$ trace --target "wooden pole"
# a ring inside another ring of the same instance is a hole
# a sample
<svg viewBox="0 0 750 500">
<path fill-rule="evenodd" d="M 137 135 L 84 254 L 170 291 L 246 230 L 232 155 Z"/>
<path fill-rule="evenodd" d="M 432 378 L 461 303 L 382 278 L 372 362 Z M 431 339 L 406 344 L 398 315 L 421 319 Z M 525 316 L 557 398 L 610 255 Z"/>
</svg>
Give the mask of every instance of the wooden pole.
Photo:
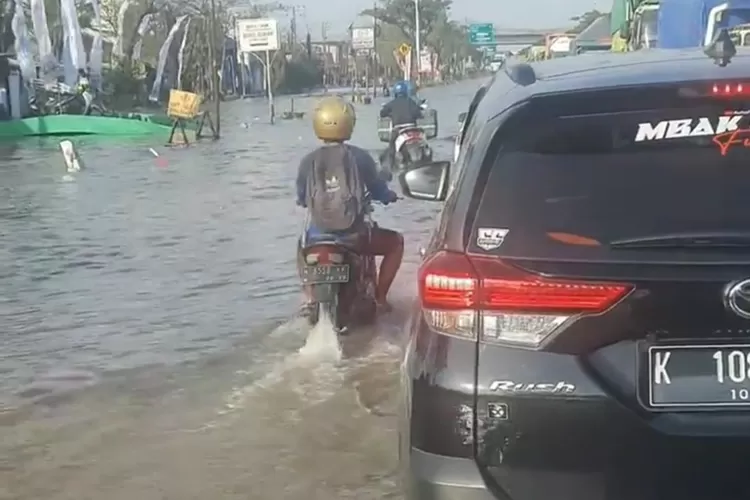
<svg viewBox="0 0 750 500">
<path fill-rule="evenodd" d="M 215 0 L 211 0 L 210 22 L 209 48 L 210 65 L 212 76 L 212 84 L 214 88 L 215 110 L 215 139 L 220 138 L 220 96 L 221 92 L 220 85 L 220 80 L 216 60 L 217 51 L 216 48 L 217 35 L 216 22 L 216 9 Z M 222 36 L 222 43 L 224 42 Z"/>
</svg>

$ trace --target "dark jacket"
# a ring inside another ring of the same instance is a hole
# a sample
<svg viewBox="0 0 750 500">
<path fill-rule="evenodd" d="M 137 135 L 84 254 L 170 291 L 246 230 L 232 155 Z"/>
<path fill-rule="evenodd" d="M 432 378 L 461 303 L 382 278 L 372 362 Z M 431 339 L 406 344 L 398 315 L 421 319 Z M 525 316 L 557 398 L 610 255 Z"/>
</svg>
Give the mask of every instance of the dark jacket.
<svg viewBox="0 0 750 500">
<path fill-rule="evenodd" d="M 422 117 L 422 111 L 420 106 L 411 97 L 396 97 L 381 108 L 380 113 L 381 118 L 390 117 L 393 126 L 395 126 L 412 123 L 416 123 L 418 119 Z"/>
</svg>

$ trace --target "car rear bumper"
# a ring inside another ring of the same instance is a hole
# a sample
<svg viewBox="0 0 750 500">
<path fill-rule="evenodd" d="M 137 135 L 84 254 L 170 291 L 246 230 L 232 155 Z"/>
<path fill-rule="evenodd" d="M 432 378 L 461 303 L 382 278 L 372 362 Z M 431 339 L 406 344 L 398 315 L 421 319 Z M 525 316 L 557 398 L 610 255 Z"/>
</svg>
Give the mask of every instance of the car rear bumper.
<svg viewBox="0 0 750 500">
<path fill-rule="evenodd" d="M 433 454 L 416 449 L 412 447 L 410 454 L 410 469 L 408 473 L 408 500 L 498 500 L 488 489 L 474 460 L 465 458 L 446 457 Z"/>
</svg>

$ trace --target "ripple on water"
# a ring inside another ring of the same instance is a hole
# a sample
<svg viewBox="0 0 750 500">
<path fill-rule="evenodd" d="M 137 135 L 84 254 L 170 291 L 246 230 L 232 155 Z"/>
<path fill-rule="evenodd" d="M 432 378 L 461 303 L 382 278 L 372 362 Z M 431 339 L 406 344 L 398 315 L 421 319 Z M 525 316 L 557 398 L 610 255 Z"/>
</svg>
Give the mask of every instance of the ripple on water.
<svg viewBox="0 0 750 500">
<path fill-rule="evenodd" d="M 158 149 L 168 166 L 157 169 L 148 150 L 156 143 L 83 143 L 79 149 L 89 168 L 63 183 L 56 142 L 39 149 L 34 142 L 0 150 L 0 168 L 4 175 L 0 193 L 0 284 L 5 292 L 0 302 L 0 343 L 0 425 L 9 430 L 0 441 L 0 494 L 16 500 L 129 499 L 265 499 L 355 498 L 361 500 L 397 497 L 394 410 L 403 317 L 397 316 L 342 342 L 340 354 L 323 348 L 301 319 L 270 327 L 294 312 L 300 297 L 293 256 L 303 213 L 294 206 L 294 182 L 299 158 L 317 145 L 305 120 L 265 126 L 265 102 L 236 101 L 222 111 L 222 140 L 184 149 Z M 383 226 L 406 232 L 406 260 L 393 292 L 406 305 L 413 293 L 413 270 L 419 261 L 415 247 L 428 236 L 439 206 L 405 201 L 375 214 Z M 424 91 L 450 129 L 478 84 Z M 378 153 L 382 147 L 374 131 L 378 106 L 358 106 L 358 123 L 353 142 Z M 453 144 L 435 142 L 436 155 L 449 158 Z M 309 112 L 315 100 L 298 98 L 294 108 Z M 279 110 L 290 104 L 280 98 Z"/>
</svg>

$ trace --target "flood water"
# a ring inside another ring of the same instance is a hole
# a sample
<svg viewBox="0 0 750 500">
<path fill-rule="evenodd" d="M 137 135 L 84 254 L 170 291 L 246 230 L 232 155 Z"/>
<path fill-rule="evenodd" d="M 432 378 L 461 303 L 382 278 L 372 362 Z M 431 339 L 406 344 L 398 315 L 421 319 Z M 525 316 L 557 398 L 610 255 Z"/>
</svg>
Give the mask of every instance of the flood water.
<svg viewBox="0 0 750 500">
<path fill-rule="evenodd" d="M 405 232 L 405 263 L 390 294 L 397 309 L 370 330 L 356 332 L 343 343 L 343 358 L 337 361 L 330 347 L 331 332 L 322 327 L 312 331 L 295 316 L 301 297 L 293 258 L 304 212 L 295 206 L 293 183 L 299 159 L 316 145 L 309 120 L 266 123 L 264 100 L 228 102 L 223 108 L 221 141 L 178 150 L 162 147 L 166 137 L 137 141 L 83 139 L 77 142 L 86 170 L 67 175 L 56 142 L 29 141 L 15 145 L 0 144 L 0 459 L 0 500 L 118 500 L 399 498 L 395 409 L 406 305 L 414 295 L 417 253 L 433 226 L 440 205 L 408 200 L 375 211 L 380 225 Z M 457 114 L 465 109 L 481 81 L 470 81 L 447 87 L 426 89 L 423 94 L 440 114 L 440 138 L 455 134 Z M 382 146 L 375 131 L 380 99 L 371 105 L 357 105 L 358 123 L 352 142 L 377 153 Z M 452 141 L 435 139 L 436 159 L 451 159 Z M 309 110 L 314 100 L 297 98 L 294 110 Z M 281 99 L 276 109 L 289 109 L 288 100 Z M 162 154 L 158 164 L 148 148 Z"/>
</svg>

